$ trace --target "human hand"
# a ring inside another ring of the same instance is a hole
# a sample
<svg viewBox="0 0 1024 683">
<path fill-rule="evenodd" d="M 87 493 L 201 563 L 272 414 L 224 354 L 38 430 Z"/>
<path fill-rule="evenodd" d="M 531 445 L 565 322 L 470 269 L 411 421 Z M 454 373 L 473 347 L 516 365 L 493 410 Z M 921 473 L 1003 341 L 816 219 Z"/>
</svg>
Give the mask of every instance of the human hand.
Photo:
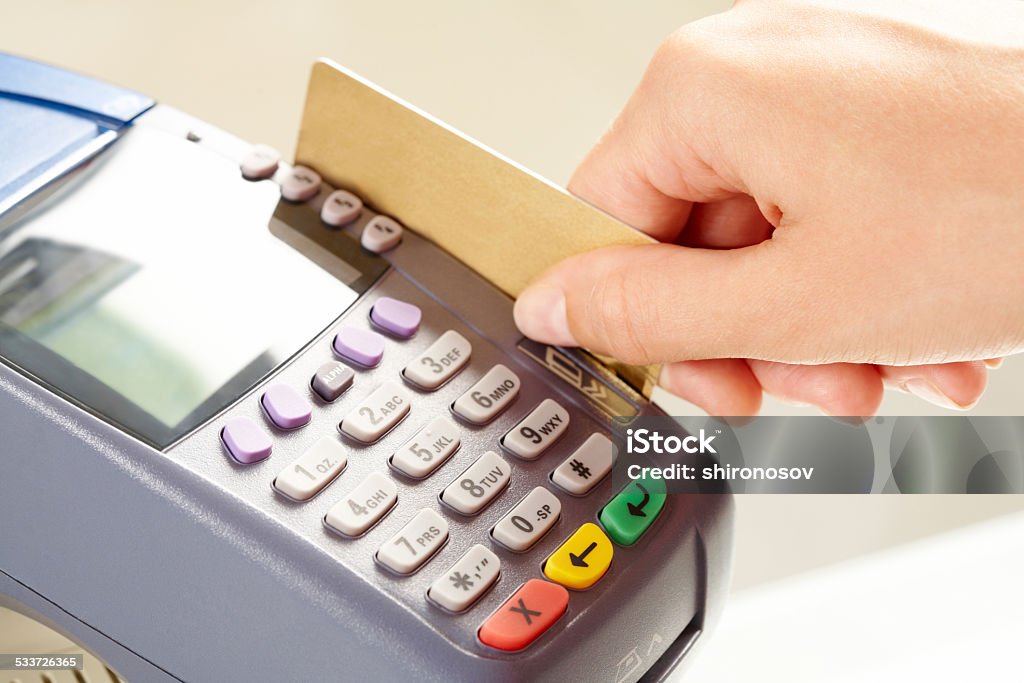
<svg viewBox="0 0 1024 683">
<path fill-rule="evenodd" d="M 1024 348 L 1024 3 L 825 2 L 742 0 L 733 10 L 682 27 L 660 47 L 628 105 L 572 177 L 570 191 L 662 242 L 657 245 L 600 249 L 563 261 L 523 292 L 515 305 L 516 321 L 526 335 L 551 344 L 580 345 L 630 363 L 666 363 L 660 382 L 665 388 L 716 415 L 756 414 L 763 391 L 837 415 L 869 415 L 878 410 L 884 383 L 950 407 L 967 408 L 978 400 L 986 384 L 986 363 Z"/>
</svg>

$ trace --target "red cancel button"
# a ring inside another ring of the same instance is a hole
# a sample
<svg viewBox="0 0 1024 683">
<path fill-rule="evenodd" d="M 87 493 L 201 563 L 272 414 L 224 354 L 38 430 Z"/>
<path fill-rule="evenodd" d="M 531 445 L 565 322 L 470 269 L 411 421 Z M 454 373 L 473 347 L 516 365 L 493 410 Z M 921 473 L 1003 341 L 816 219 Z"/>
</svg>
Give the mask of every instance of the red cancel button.
<svg viewBox="0 0 1024 683">
<path fill-rule="evenodd" d="M 481 627 L 478 634 L 480 641 L 490 647 L 505 651 L 517 651 L 529 646 L 559 619 L 566 612 L 568 601 L 568 591 L 562 586 L 538 579 L 533 579 L 527 582 L 487 619 Z"/>
</svg>

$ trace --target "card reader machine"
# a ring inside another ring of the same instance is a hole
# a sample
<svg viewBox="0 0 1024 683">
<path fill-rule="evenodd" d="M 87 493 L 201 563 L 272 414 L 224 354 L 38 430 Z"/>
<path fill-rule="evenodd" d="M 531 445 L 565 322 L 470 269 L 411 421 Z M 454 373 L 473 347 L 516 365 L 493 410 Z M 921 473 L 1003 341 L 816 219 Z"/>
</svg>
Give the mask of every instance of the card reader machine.
<svg viewBox="0 0 1024 683">
<path fill-rule="evenodd" d="M 255 147 L 144 96 L 37 63 L 0 55 L 0 602 L 65 633 L 129 681 L 366 681 L 370 680 L 605 681 L 661 680 L 688 656 L 725 598 L 730 553 L 732 504 L 726 495 L 668 496 L 656 494 L 644 515 L 631 514 L 643 500 L 640 490 L 612 483 L 611 417 L 658 413 L 658 409 L 589 355 L 525 341 L 513 325 L 509 297 L 393 216 L 379 215 L 352 192 L 327 186 L 314 169 L 287 165 L 270 148 Z"/>
</svg>

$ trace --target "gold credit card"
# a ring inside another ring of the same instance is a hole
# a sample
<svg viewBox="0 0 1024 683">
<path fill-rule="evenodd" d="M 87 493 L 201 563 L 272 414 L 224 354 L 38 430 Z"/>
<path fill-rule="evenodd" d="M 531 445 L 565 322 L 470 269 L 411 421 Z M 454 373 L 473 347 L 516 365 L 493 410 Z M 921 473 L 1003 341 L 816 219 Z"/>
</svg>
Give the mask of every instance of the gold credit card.
<svg viewBox="0 0 1024 683">
<path fill-rule="evenodd" d="M 647 244 L 653 240 L 558 187 L 328 60 L 319 60 L 312 69 L 296 154 L 296 162 L 316 169 L 329 184 L 353 191 L 375 210 L 396 217 L 403 225 L 431 240 L 511 296 L 516 297 L 534 278 L 564 258 L 603 246 Z M 623 372 L 632 383 L 649 395 L 649 370 L 634 369 Z"/>
</svg>

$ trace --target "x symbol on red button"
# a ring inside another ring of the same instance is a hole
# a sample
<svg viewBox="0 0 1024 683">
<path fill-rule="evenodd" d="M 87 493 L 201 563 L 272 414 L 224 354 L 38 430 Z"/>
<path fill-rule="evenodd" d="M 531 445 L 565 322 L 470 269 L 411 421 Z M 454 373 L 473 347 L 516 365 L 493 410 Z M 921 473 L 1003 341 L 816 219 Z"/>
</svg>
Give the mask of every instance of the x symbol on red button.
<svg viewBox="0 0 1024 683">
<path fill-rule="evenodd" d="M 521 613 L 526 621 L 527 625 L 532 625 L 532 616 L 541 616 L 542 613 L 538 611 L 528 609 L 525 604 L 524 599 L 520 598 L 518 601 L 519 607 L 510 607 L 508 611 Z"/>
</svg>

